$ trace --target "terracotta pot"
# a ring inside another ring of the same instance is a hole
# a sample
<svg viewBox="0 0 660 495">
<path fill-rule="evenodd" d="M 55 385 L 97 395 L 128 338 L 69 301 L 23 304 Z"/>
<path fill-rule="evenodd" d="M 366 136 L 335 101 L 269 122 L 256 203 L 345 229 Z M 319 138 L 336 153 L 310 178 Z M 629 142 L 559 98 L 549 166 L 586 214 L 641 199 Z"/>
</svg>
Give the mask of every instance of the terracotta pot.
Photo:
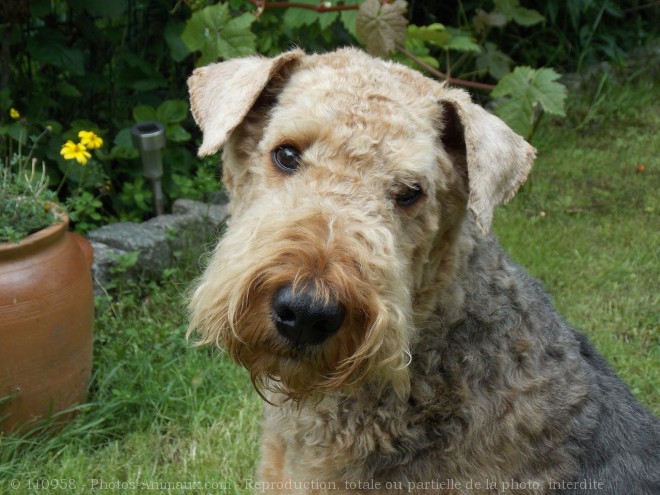
<svg viewBox="0 0 660 495">
<path fill-rule="evenodd" d="M 29 236 L 19 243 L 0 243 L 0 432 L 9 431 L 37 419 L 49 416 L 85 400 L 92 367 L 93 289 L 91 273 L 92 249 L 85 239 L 68 231 L 68 217 L 59 214 L 63 221 Z"/>
</svg>

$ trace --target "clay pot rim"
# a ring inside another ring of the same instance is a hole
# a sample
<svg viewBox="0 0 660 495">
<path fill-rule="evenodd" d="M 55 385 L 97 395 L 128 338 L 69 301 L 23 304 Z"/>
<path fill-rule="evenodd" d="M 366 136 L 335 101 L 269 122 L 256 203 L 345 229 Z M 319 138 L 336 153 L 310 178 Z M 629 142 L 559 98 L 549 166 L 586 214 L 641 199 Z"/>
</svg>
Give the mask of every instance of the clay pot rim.
<svg viewBox="0 0 660 495">
<path fill-rule="evenodd" d="M 27 236 L 18 242 L 4 242 L 0 243 L 0 258 L 9 258 L 29 253 L 53 243 L 68 231 L 69 222 L 69 218 L 65 211 L 57 203 L 50 203 L 53 215 L 60 219 L 54 224 L 44 228 Z"/>
</svg>

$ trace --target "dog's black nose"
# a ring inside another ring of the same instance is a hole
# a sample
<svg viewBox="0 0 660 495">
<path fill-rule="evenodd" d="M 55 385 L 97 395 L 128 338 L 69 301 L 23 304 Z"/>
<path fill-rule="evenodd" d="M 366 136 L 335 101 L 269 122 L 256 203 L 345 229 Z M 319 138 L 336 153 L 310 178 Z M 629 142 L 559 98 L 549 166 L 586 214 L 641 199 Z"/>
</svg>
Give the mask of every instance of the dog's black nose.
<svg viewBox="0 0 660 495">
<path fill-rule="evenodd" d="M 297 346 L 320 344 L 332 335 L 340 328 L 345 316 L 345 310 L 342 304 L 334 300 L 324 301 L 316 296 L 313 290 L 308 288 L 299 288 L 294 291 L 291 286 L 287 285 L 279 289 L 273 297 L 271 307 L 273 320 L 279 333 L 290 340 Z"/>
</svg>

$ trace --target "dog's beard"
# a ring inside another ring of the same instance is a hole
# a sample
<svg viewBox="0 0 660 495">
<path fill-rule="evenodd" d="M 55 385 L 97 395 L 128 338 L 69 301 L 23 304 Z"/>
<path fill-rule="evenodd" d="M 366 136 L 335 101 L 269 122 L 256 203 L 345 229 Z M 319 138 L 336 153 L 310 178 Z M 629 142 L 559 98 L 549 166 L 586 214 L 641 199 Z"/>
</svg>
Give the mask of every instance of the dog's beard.
<svg viewBox="0 0 660 495">
<path fill-rule="evenodd" d="M 310 214 L 293 227 L 261 221 L 252 226 L 251 242 L 245 243 L 244 223 L 235 231 L 230 230 L 217 247 L 212 260 L 191 300 L 191 330 L 195 328 L 202 334 L 200 344 L 213 343 L 226 350 L 232 358 L 248 370 L 256 389 L 264 396 L 264 391 L 282 393 L 295 400 L 335 390 L 349 392 L 367 379 L 391 385 L 399 396 L 406 396 L 409 385 L 407 365 L 411 327 L 410 314 L 400 302 L 411 299 L 398 263 L 391 262 L 396 256 L 379 257 L 364 253 L 365 245 L 355 236 L 342 235 L 336 228 L 329 234 L 329 223 L 321 214 Z M 340 301 L 346 310 L 344 321 L 338 331 L 319 344 L 299 346 L 278 333 L 271 314 L 271 301 L 277 289 L 288 284 L 294 286 L 311 286 L 319 299 Z M 394 251 L 394 245 L 386 238 L 369 244 Z M 268 243 L 259 244 L 253 240 L 266 238 Z M 394 282 L 388 285 L 382 283 L 386 278 Z"/>
</svg>

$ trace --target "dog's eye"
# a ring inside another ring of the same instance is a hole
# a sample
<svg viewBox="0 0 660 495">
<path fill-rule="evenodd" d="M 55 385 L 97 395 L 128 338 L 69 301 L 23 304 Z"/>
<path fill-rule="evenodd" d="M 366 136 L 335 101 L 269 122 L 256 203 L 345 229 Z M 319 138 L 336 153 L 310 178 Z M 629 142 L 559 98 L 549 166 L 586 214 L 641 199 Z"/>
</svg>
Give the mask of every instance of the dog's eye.
<svg viewBox="0 0 660 495">
<path fill-rule="evenodd" d="M 415 184 L 410 186 L 407 186 L 402 190 L 396 194 L 394 198 L 397 205 L 402 206 L 409 206 L 414 204 L 421 198 L 423 194 L 423 190 L 419 184 Z"/>
<path fill-rule="evenodd" d="M 274 149 L 271 156 L 273 163 L 281 170 L 287 173 L 292 173 L 296 171 L 300 164 L 300 152 L 295 148 L 291 146 L 281 146 Z"/>
</svg>

